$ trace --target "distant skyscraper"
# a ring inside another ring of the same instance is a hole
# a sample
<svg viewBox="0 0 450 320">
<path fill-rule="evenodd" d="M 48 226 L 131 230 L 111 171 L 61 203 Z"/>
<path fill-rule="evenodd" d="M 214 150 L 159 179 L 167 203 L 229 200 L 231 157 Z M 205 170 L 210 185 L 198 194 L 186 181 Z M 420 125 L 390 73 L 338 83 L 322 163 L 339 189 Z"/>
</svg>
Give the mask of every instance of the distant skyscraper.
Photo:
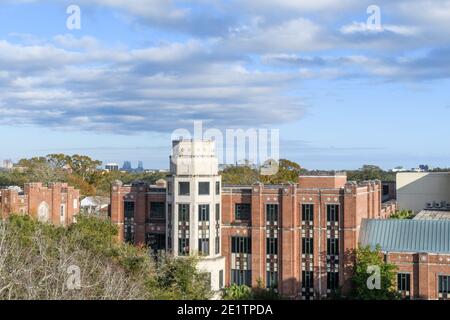
<svg viewBox="0 0 450 320">
<path fill-rule="evenodd" d="M 129 161 L 125 161 L 123 165 L 122 170 L 127 171 L 132 171 L 132 169 L 131 162 Z"/>
<path fill-rule="evenodd" d="M 138 165 L 137 171 L 139 172 L 143 172 L 144 170 L 143 162 L 141 160 L 140 162 L 139 160 Z"/>
</svg>

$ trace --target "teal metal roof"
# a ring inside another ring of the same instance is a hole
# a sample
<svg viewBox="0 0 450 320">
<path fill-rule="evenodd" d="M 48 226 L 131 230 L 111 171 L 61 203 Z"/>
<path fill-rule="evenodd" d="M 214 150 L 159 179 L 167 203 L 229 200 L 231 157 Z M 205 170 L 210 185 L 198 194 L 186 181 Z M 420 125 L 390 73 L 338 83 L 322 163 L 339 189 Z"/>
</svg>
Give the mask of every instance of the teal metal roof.
<svg viewBox="0 0 450 320">
<path fill-rule="evenodd" d="M 386 220 L 370 219 L 363 219 L 360 232 L 359 241 L 360 245 L 365 246 L 370 245 L 373 249 L 379 243 L 383 252 L 417 252 L 440 253 L 450 253 L 450 220 L 404 220 L 390 219 Z"/>
</svg>

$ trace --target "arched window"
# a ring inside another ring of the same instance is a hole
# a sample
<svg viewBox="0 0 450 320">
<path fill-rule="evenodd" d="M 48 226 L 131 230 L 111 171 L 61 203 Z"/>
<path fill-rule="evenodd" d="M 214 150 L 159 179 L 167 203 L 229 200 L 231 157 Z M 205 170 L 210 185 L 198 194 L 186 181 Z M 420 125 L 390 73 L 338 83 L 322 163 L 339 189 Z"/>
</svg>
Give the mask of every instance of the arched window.
<svg viewBox="0 0 450 320">
<path fill-rule="evenodd" d="M 38 210 L 38 221 L 43 222 L 47 222 L 49 219 L 49 205 L 45 202 L 43 202 L 39 205 Z"/>
</svg>

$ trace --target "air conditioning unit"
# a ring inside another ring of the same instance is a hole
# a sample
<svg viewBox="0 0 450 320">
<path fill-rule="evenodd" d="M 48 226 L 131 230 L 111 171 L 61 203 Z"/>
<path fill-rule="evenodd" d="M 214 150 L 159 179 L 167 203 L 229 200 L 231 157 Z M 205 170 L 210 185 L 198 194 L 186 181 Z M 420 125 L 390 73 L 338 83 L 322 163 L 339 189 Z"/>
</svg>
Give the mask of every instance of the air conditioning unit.
<svg viewBox="0 0 450 320">
<path fill-rule="evenodd" d="M 441 203 L 440 202 L 436 202 L 436 200 L 433 204 L 433 207 L 436 208 L 441 208 Z"/>
<path fill-rule="evenodd" d="M 426 203 L 426 208 L 428 209 L 432 209 L 433 207 L 433 203 L 429 202 Z"/>
</svg>

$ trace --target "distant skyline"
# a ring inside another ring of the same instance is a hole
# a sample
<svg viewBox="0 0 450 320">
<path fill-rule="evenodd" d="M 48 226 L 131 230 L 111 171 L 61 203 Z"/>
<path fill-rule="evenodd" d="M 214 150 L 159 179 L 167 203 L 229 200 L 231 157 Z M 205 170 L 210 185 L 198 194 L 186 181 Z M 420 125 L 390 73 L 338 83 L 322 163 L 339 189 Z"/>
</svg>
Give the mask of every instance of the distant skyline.
<svg viewBox="0 0 450 320">
<path fill-rule="evenodd" d="M 450 94 L 450 0 L 400 0 L 396 1 L 336 0 L 299 1 L 293 0 L 216 0 L 208 1 L 186 0 L 108 0 L 76 1 L 81 10 L 81 30 L 69 30 L 66 26 L 68 1 L 42 0 L 0 0 L 0 134 L 2 138 L 0 160 L 40 156 L 51 153 L 86 154 L 105 163 L 129 160 L 135 167 L 140 159 L 150 169 L 169 168 L 170 135 L 177 127 L 192 130 L 193 120 L 202 120 L 207 128 L 263 128 L 280 130 L 280 156 L 292 160 L 309 169 L 356 169 L 365 164 L 374 164 L 386 169 L 402 166 L 410 169 L 424 163 L 434 167 L 450 167 Z M 381 27 L 375 30 L 369 29 L 367 8 L 374 3 L 381 9 Z"/>
</svg>

